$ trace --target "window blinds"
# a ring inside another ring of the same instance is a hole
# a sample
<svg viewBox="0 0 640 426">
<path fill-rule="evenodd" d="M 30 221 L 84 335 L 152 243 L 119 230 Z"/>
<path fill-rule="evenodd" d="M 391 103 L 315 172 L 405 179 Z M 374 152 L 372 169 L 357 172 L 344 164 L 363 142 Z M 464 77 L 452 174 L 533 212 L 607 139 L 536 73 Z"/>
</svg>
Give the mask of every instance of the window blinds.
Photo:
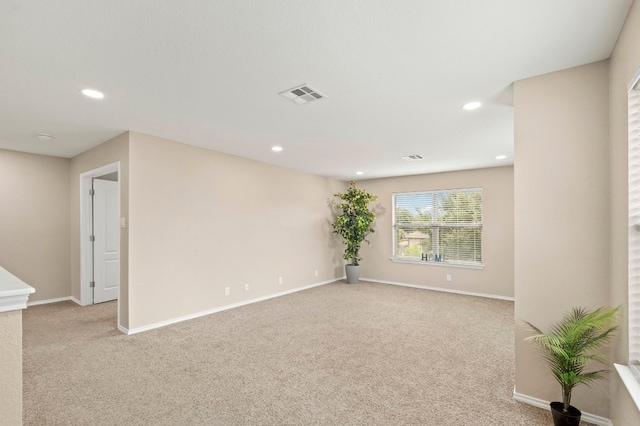
<svg viewBox="0 0 640 426">
<path fill-rule="evenodd" d="M 457 226 L 477 226 L 482 224 L 482 189 L 464 189 L 459 190 L 432 192 L 400 193 L 395 195 L 394 211 L 396 223 L 412 224 L 418 226 L 426 224 L 431 225 L 435 224 Z"/>
<path fill-rule="evenodd" d="M 629 194 L 629 215 L 628 256 L 629 303 L 628 307 L 629 323 L 629 340 L 630 362 L 640 361 L 640 91 L 637 87 L 629 92 L 628 118 L 629 144 L 628 164 L 629 178 L 628 186 Z"/>
<path fill-rule="evenodd" d="M 402 193 L 394 194 L 394 257 L 425 261 L 470 264 L 482 264 L 482 188 L 442 191 Z"/>
</svg>

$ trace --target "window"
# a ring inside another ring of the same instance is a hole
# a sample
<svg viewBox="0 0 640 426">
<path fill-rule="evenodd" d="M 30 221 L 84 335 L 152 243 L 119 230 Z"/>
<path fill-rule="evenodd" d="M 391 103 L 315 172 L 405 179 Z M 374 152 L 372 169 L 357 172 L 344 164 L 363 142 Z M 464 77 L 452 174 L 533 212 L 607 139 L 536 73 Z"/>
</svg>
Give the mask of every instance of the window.
<svg viewBox="0 0 640 426">
<path fill-rule="evenodd" d="M 628 198 L 629 218 L 628 253 L 628 262 L 629 298 L 628 305 L 629 327 L 629 358 L 632 371 L 640 380 L 640 369 L 637 364 L 640 360 L 640 89 L 637 82 L 629 92 L 628 101 L 628 120 L 629 144 L 628 165 L 629 179 L 628 186 L 629 194 Z"/>
<path fill-rule="evenodd" d="M 640 408 L 640 68 L 632 80 L 628 93 L 628 254 L 628 325 L 629 365 L 614 364 L 621 379 L 639 410 Z"/>
<path fill-rule="evenodd" d="M 393 205 L 394 259 L 403 260 L 410 260 L 429 263 L 438 263 L 482 266 L 482 188 L 440 191 L 400 193 L 393 194 Z"/>
</svg>

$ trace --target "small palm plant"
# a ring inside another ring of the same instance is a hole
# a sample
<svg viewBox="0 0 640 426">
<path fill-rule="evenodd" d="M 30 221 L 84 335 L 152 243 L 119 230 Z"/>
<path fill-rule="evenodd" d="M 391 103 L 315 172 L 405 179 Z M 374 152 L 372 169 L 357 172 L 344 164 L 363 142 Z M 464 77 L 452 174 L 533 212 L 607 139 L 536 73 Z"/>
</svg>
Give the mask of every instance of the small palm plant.
<svg viewBox="0 0 640 426">
<path fill-rule="evenodd" d="M 615 323 L 619 307 L 609 310 L 602 307 L 592 311 L 581 307 L 577 307 L 567 314 L 561 322 L 552 326 L 550 333 L 545 333 L 530 323 L 526 322 L 531 329 L 530 336 L 525 339 L 530 340 L 543 351 L 544 357 L 551 369 L 553 375 L 562 387 L 563 397 L 563 412 L 568 413 L 571 400 L 571 394 L 574 387 L 580 384 L 590 384 L 595 381 L 601 379 L 608 370 L 584 371 L 585 366 L 593 361 L 605 364 L 605 355 L 596 351 L 607 343 L 619 327 Z"/>
</svg>

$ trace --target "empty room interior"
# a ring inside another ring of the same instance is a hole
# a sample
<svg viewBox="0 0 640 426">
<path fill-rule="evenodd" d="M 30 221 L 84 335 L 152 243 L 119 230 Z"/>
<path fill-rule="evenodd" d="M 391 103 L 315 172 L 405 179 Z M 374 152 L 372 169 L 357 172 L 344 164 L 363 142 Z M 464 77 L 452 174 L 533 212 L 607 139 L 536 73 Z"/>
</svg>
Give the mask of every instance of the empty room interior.
<svg viewBox="0 0 640 426">
<path fill-rule="evenodd" d="M 605 379 L 574 389 L 572 403 L 582 411 L 582 424 L 640 426 L 640 392 L 631 372 L 640 354 L 640 286 L 633 276 L 640 268 L 640 180 L 631 141 L 640 136 L 640 4 L 635 0 L 498 1 L 215 1 L 59 2 L 8 0 L 0 3 L 0 421 L 3 425 L 78 424 L 272 424 L 551 425 L 550 402 L 561 400 L 560 387 L 526 333 L 525 320 L 545 330 L 574 308 L 620 307 L 617 332 L 605 349 Z M 347 283 L 344 239 L 334 231 L 340 197 L 353 186 L 376 197 L 368 206 L 376 217 L 359 251 L 359 281 Z M 448 200 L 464 200 L 454 208 L 458 223 L 448 222 Z"/>
</svg>

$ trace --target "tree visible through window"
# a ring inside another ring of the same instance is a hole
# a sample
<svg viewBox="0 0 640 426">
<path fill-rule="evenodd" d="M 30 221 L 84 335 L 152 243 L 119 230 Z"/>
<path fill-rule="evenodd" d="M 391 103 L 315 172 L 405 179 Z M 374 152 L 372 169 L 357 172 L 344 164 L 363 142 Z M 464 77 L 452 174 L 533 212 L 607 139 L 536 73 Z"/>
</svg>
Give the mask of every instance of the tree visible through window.
<svg viewBox="0 0 640 426">
<path fill-rule="evenodd" d="M 453 190 L 426 192 L 396 193 L 393 198 L 394 210 L 393 222 L 394 234 L 394 258 L 432 262 L 439 262 L 482 265 L 482 188 Z"/>
</svg>

